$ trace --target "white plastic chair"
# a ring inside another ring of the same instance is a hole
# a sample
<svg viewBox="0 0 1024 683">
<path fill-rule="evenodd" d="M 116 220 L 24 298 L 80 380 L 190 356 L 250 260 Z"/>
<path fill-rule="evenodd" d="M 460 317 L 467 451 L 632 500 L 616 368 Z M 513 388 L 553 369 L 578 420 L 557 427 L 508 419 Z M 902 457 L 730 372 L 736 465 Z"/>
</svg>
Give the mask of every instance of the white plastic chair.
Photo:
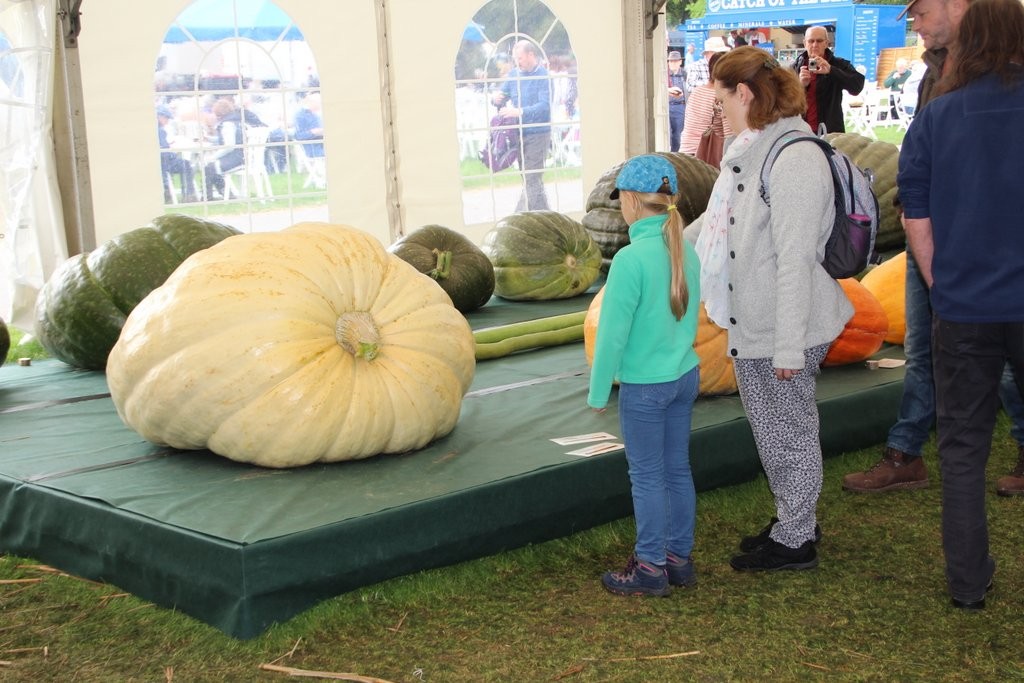
<svg viewBox="0 0 1024 683">
<path fill-rule="evenodd" d="M 913 115 L 907 112 L 904 105 L 904 94 L 900 92 L 894 92 L 894 106 L 896 113 L 896 120 L 899 126 L 905 130 L 909 128 L 909 126 L 913 119 Z"/>
<path fill-rule="evenodd" d="M 858 134 L 869 137 L 875 137 L 869 122 L 870 113 L 868 104 L 863 92 L 857 96 L 851 96 L 848 92 L 843 91 L 842 105 L 846 120 L 849 128 L 849 132 Z"/>
<path fill-rule="evenodd" d="M 304 142 L 298 141 L 292 144 L 293 154 L 299 172 L 304 173 L 306 177 L 303 185 L 303 189 L 307 189 L 312 186 L 316 189 L 321 190 L 326 188 L 326 180 L 325 157 L 321 156 L 311 156 L 306 154 Z"/>
<path fill-rule="evenodd" d="M 247 126 L 243 130 L 243 147 L 244 165 L 224 173 L 225 190 L 232 195 L 246 197 L 250 196 L 250 180 L 257 199 L 265 200 L 274 196 L 265 161 L 267 140 L 270 133 L 270 128 L 265 126 Z M 235 175 L 240 176 L 243 190 L 240 194 L 236 188 L 232 179 Z"/>
<path fill-rule="evenodd" d="M 168 171 L 163 172 L 164 180 L 164 185 L 168 195 L 171 200 L 171 204 L 176 205 L 179 203 L 179 194 L 174 182 L 173 175 Z"/>
</svg>

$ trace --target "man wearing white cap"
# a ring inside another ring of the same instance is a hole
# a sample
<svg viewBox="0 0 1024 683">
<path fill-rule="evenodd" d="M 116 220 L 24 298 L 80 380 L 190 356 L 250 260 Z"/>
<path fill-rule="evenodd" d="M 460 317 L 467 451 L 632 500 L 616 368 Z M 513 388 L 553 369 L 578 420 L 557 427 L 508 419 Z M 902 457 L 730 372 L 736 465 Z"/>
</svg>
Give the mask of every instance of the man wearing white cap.
<svg viewBox="0 0 1024 683">
<path fill-rule="evenodd" d="M 714 36 L 705 40 L 703 54 L 702 58 L 686 65 L 686 90 L 688 94 L 698 87 L 707 83 L 710 81 L 710 76 L 708 60 L 711 55 L 717 52 L 727 52 L 729 48 L 722 37 L 718 36 Z"/>
</svg>

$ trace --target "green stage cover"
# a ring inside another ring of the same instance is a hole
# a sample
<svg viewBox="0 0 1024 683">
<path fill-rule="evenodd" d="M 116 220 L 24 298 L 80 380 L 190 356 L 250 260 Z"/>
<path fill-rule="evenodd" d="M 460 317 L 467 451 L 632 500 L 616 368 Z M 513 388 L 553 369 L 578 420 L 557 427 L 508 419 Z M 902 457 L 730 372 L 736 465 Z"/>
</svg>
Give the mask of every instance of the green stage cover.
<svg viewBox="0 0 1024 683">
<path fill-rule="evenodd" d="M 602 416 L 585 406 L 589 373 L 580 343 L 480 362 L 455 431 L 420 451 L 359 461 L 275 471 L 236 463 L 204 451 L 187 452 L 151 445 L 121 423 L 110 400 L 103 373 L 75 370 L 55 360 L 0 369 L 0 551 L 34 557 L 77 575 L 110 582 L 158 604 L 179 609 L 235 637 L 248 638 L 330 596 L 388 578 L 557 537 L 632 514 L 623 450 L 584 458 L 566 453 L 581 446 L 560 446 L 550 439 L 594 432 L 620 433 L 614 401 Z M 850 366 L 825 370 L 818 383 L 823 449 L 829 455 L 881 442 L 896 413 L 902 385 L 903 369 L 875 370 Z M 700 399 L 695 409 L 691 456 L 699 491 L 750 480 L 762 471 L 738 396 Z M 585 309 L 592 295 L 565 301 L 517 304 L 496 300 L 469 318 L 475 328 Z M 878 355 L 900 358 L 901 349 L 893 347 Z"/>
</svg>

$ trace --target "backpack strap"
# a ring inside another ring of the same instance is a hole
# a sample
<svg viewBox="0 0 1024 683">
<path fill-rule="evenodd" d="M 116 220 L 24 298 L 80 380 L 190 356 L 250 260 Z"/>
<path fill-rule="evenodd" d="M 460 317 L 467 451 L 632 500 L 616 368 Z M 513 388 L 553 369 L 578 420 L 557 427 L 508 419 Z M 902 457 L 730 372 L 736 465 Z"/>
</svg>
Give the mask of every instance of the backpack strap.
<svg viewBox="0 0 1024 683">
<path fill-rule="evenodd" d="M 762 165 L 760 176 L 760 186 L 759 193 L 766 205 L 770 206 L 770 193 L 768 187 L 769 176 L 775 161 L 781 152 L 790 145 L 801 141 L 810 141 L 818 145 L 827 156 L 831 170 L 831 158 L 834 154 L 834 150 L 830 144 L 822 138 L 797 130 L 791 130 L 783 133 L 773 143 Z"/>
</svg>

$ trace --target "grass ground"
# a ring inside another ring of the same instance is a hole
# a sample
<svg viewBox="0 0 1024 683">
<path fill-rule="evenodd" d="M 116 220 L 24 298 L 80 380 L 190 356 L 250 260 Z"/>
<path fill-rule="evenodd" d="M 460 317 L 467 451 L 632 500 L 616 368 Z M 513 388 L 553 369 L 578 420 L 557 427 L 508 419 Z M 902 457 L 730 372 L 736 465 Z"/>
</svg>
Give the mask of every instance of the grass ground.
<svg viewBox="0 0 1024 683">
<path fill-rule="evenodd" d="M 249 641 L 237 641 L 189 617 L 125 594 L 116 587 L 70 577 L 28 559 L 0 555 L 0 681 L 247 681 L 284 679 L 287 670 L 260 669 L 266 665 L 332 674 L 355 673 L 390 682 L 497 681 L 808 681 L 1024 681 L 1024 652 L 1020 647 L 1024 592 L 1022 499 L 988 498 L 993 553 L 1000 563 L 987 610 L 969 615 L 950 608 L 944 587 L 939 528 L 940 493 L 934 442 L 925 449 L 934 485 L 925 490 L 877 495 L 851 495 L 840 490 L 841 475 L 870 465 L 877 457 L 877 447 L 828 459 L 818 516 L 824 531 L 820 567 L 813 571 L 757 575 L 734 573 L 727 564 L 739 537 L 758 530 L 771 513 L 771 497 L 764 479 L 699 494 L 696 560 L 700 583 L 694 590 L 678 590 L 668 599 L 624 599 L 607 594 L 598 583 L 602 571 L 622 565 L 633 541 L 632 519 L 625 519 L 561 539 L 380 583 L 333 598 Z M 989 485 L 1012 466 L 1017 451 L 1002 420 L 989 469 Z"/>
</svg>

